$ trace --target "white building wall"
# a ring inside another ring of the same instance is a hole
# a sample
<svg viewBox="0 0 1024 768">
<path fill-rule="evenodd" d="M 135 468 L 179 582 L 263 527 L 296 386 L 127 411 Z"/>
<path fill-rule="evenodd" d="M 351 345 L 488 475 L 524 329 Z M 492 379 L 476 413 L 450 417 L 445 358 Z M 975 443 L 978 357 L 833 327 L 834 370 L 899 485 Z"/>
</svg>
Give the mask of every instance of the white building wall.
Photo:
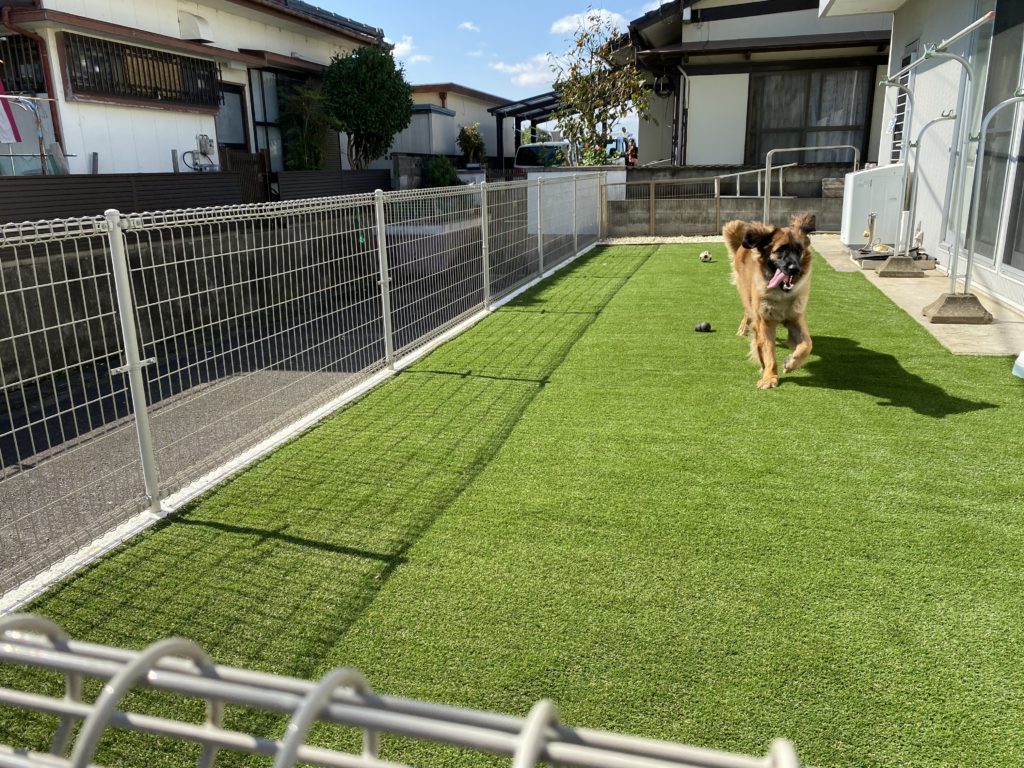
<svg viewBox="0 0 1024 768">
<path fill-rule="evenodd" d="M 60 106 L 65 149 L 72 173 L 88 173 L 91 168 L 91 153 L 98 152 L 100 173 L 168 172 L 173 170 L 171 150 L 178 150 L 178 155 L 197 148 L 196 136 L 202 133 L 216 139 L 215 116 L 191 111 L 68 100 L 59 67 L 54 67 L 56 97 Z M 335 55 L 348 53 L 358 47 L 354 41 L 306 33 L 300 23 L 263 21 L 198 2 L 169 2 L 165 0 L 143 3 L 132 0 L 44 0 L 44 7 L 179 39 L 178 9 L 203 17 L 209 24 L 215 47 L 229 49 L 248 48 L 271 51 L 286 56 L 294 55 L 325 64 Z M 221 63 L 222 81 L 246 86 L 246 113 L 250 141 L 253 133 L 246 68 L 242 65 Z M 45 32 L 51 53 L 58 51 L 55 30 Z M 188 170 L 182 162 L 178 164 L 182 171 Z"/>
<path fill-rule="evenodd" d="M 921 145 L 917 220 L 923 229 L 925 250 L 945 264 L 947 259 L 938 246 L 946 237 L 941 230 L 942 215 L 948 200 L 947 183 L 956 160 L 951 147 L 953 122 L 947 121 L 930 128 Z M 958 31 L 975 19 L 973 1 L 937 3 L 932 0 L 910 0 L 894 14 L 889 72 L 896 72 L 909 46 L 917 43 L 917 56 L 923 54 L 925 44 L 933 44 Z M 963 70 L 956 62 L 946 61 L 939 63 L 929 63 L 916 70 L 911 81 L 915 103 L 909 126 L 910 140 L 915 140 L 922 126 L 946 110 L 962 110 L 958 100 Z M 892 134 L 886 130 L 890 125 L 897 98 L 895 89 L 890 88 L 885 96 L 879 150 L 879 164 L 890 163 Z M 974 46 L 969 37 L 952 48 L 954 53 L 968 56 Z"/>
<path fill-rule="evenodd" d="M 656 124 L 650 120 L 643 120 L 639 122 L 637 139 L 639 164 L 643 164 L 663 160 L 671 160 L 672 152 L 672 128 L 674 124 L 674 113 L 677 101 L 673 93 L 665 97 L 651 96 L 650 113 Z"/>
<path fill-rule="evenodd" d="M 766 15 L 749 18 L 718 20 L 701 24 L 684 24 L 682 30 L 682 42 L 694 42 L 792 36 L 880 30 L 889 30 L 890 14 L 872 14 L 855 16 L 819 18 L 816 8 L 808 10 Z M 698 9 L 731 4 L 707 0 L 694 6 Z"/>
<path fill-rule="evenodd" d="M 686 165 L 738 165 L 743 163 L 744 157 L 749 80 L 749 75 L 745 73 L 690 77 L 690 105 L 687 129 Z"/>
</svg>

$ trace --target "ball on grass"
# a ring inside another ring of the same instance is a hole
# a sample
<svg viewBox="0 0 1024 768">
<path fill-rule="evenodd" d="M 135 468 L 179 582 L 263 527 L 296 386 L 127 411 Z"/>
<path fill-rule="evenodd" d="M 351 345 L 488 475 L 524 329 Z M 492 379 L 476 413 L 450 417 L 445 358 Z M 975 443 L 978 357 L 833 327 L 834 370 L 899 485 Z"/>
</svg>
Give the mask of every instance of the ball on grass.
<svg viewBox="0 0 1024 768">
<path fill-rule="evenodd" d="M 706 321 L 696 324 L 693 331 L 700 332 L 704 333 L 711 332 L 712 328 L 710 323 Z"/>
<path fill-rule="evenodd" d="M 713 259 L 709 251 L 705 250 L 700 253 L 699 258 L 701 262 L 709 262 Z"/>
</svg>

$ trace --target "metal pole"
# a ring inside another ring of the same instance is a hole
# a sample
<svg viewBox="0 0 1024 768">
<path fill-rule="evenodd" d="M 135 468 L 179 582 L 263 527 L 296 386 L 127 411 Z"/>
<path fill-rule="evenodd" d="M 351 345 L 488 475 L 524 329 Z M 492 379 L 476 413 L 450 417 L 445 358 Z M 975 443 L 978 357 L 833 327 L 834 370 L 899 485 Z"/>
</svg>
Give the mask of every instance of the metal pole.
<svg viewBox="0 0 1024 768">
<path fill-rule="evenodd" d="M 651 181 L 649 184 L 649 236 L 654 236 L 656 224 L 655 201 L 655 182 Z"/>
<path fill-rule="evenodd" d="M 483 300 L 485 309 L 490 309 L 491 303 L 491 286 L 489 256 L 489 228 L 487 184 L 484 180 L 480 186 L 481 208 L 482 263 L 483 293 Z"/>
<path fill-rule="evenodd" d="M 607 237 L 608 223 L 608 172 L 602 172 L 599 193 L 599 239 L 603 240 Z"/>
<path fill-rule="evenodd" d="M 918 191 L 920 176 L 920 167 L 919 162 L 920 148 L 924 133 L 932 126 L 942 121 L 954 119 L 955 115 L 951 112 L 945 112 L 939 117 L 928 121 L 919 132 L 916 141 L 912 145 L 914 149 L 914 166 L 911 175 L 910 210 L 910 225 L 905 254 L 908 258 L 913 237 L 914 222 L 916 218 Z"/>
<path fill-rule="evenodd" d="M 953 203 L 952 224 L 953 234 L 950 252 L 950 284 L 949 293 L 956 294 L 956 279 L 959 262 L 959 253 L 962 244 L 960 234 L 965 188 L 966 164 L 971 142 L 970 129 L 975 110 L 972 103 L 974 71 L 972 65 L 963 57 L 949 52 L 932 49 L 925 52 L 925 58 L 937 57 L 950 59 L 956 61 L 962 66 L 967 77 L 963 97 L 964 111 L 956 117 L 960 132 L 956 134 L 959 145 Z M 942 234 L 950 226 L 948 220 Z"/>
<path fill-rule="evenodd" d="M 721 222 L 721 177 L 716 176 L 714 180 L 715 207 L 716 217 L 716 233 L 721 232 L 722 227 Z"/>
<path fill-rule="evenodd" d="M 543 223 L 543 187 L 544 177 L 539 177 L 537 184 L 538 216 L 537 219 L 538 245 L 538 276 L 542 275 L 544 271 L 544 246 Z"/>
<path fill-rule="evenodd" d="M 940 42 L 930 50 L 940 52 L 944 51 L 964 37 L 988 23 L 994 21 L 995 17 L 995 11 L 990 11 L 974 22 L 947 39 Z M 890 79 L 898 79 L 926 61 L 929 57 L 927 49 L 925 55 L 909 64 L 898 72 L 890 76 Z"/>
<path fill-rule="evenodd" d="M 389 368 L 394 369 L 395 363 L 392 315 L 391 309 L 389 268 L 387 256 L 386 235 L 386 224 L 384 202 L 384 193 L 380 188 L 374 191 L 378 249 L 379 267 L 384 333 L 385 359 Z"/>
<path fill-rule="evenodd" d="M 1000 111 L 1007 106 L 1024 102 L 1024 86 L 1015 90 L 1015 95 L 1000 102 L 990 109 L 983 119 L 979 136 L 970 214 L 971 225 L 968 245 L 965 255 L 966 261 L 964 294 L 970 293 L 971 272 L 977 232 L 983 157 L 984 148 L 988 127 L 993 117 Z"/>
<path fill-rule="evenodd" d="M 780 198 L 784 197 L 783 184 L 783 179 L 784 165 L 778 169 L 779 177 L 779 196 Z"/>
<path fill-rule="evenodd" d="M 574 247 L 573 250 L 574 255 L 579 254 L 578 243 L 578 231 L 577 198 L 578 192 L 577 187 L 579 175 L 575 174 L 573 178 L 572 193 L 573 191 L 572 201 L 573 221 L 572 219 Z"/>
<path fill-rule="evenodd" d="M 157 515 L 161 512 L 158 468 L 154 452 L 152 434 L 148 416 L 148 408 L 145 383 L 142 374 L 143 366 L 156 361 L 152 359 L 141 360 L 135 324 L 136 320 L 120 212 L 115 209 L 108 209 L 105 214 L 117 303 L 125 356 L 125 365 L 111 371 L 117 373 L 127 373 L 138 438 L 145 490 L 149 503 L 149 511 Z"/>
<path fill-rule="evenodd" d="M 763 212 L 762 220 L 765 224 L 769 224 L 770 204 L 771 191 L 770 186 L 764 191 Z M 771 172 L 773 155 L 776 150 L 770 150 L 766 156 L 766 171 L 770 178 Z M 760 197 L 761 192 L 759 188 L 758 193 Z"/>
</svg>

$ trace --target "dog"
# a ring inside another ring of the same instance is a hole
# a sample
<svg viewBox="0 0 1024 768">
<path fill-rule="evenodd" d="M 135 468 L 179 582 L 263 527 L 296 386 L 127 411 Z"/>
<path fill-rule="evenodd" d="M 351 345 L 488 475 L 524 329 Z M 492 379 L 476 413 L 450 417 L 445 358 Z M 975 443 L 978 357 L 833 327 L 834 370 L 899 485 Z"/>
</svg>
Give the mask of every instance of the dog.
<svg viewBox="0 0 1024 768">
<path fill-rule="evenodd" d="M 813 348 L 805 314 L 810 291 L 812 259 L 808 234 L 816 229 L 816 218 L 810 214 L 801 214 L 794 217 L 789 227 L 779 228 L 757 222 L 731 221 L 723 227 L 723 236 L 730 253 L 733 279 L 743 304 L 744 311 L 737 335 L 746 336 L 753 330 L 751 341 L 751 359 L 759 361 L 762 375 L 756 385 L 760 389 L 776 388 L 779 381 L 775 349 L 776 328 L 780 323 L 788 329 L 788 345 L 793 351 L 785 360 L 783 370 L 787 373 L 800 368 Z"/>
</svg>

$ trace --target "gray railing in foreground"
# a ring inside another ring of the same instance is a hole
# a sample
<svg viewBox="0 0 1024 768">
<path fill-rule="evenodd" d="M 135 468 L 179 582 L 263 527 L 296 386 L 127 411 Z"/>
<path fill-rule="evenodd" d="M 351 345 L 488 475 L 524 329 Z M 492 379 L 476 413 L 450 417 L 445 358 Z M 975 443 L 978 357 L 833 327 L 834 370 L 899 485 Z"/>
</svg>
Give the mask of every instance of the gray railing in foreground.
<svg viewBox="0 0 1024 768">
<path fill-rule="evenodd" d="M 417 353 L 486 311 L 492 304 L 598 242 L 601 232 L 603 175 L 585 174 L 543 180 L 225 207 L 25 223 L 0 227 L 0 565 L 0 613 L 147 525 L 253 457 L 292 424 L 307 424 L 388 375 L 404 357 Z"/>
<path fill-rule="evenodd" d="M 290 768 L 298 763 L 343 768 L 401 768 L 380 755 L 389 735 L 511 757 L 513 768 L 526 768 L 544 763 L 585 768 L 799 768 L 794 746 L 781 738 L 772 744 L 769 755 L 761 759 L 671 743 L 561 725 L 553 703 L 544 699 L 533 706 L 526 719 L 375 694 L 358 670 L 338 668 L 314 682 L 216 665 L 196 643 L 178 637 L 159 641 L 139 653 L 70 640 L 61 628 L 46 619 L 23 614 L 0 619 L 0 660 L 9 664 L 51 671 L 65 676 L 65 692 L 61 698 L 0 687 L 0 704 L 52 716 L 58 720 L 49 753 L 32 752 L 20 745 L 0 745 L 0 768 L 89 768 L 101 738 L 112 728 L 162 736 L 184 745 L 201 745 L 197 766 L 213 766 L 220 751 L 273 758 L 274 768 Z M 206 719 L 202 724 L 122 710 L 125 696 L 135 688 L 149 688 L 206 703 Z M 282 739 L 271 739 L 227 729 L 221 720 L 225 703 L 290 718 Z M 362 731 L 361 755 L 306 744 L 307 733 L 319 722 Z M 83 680 L 103 680 L 103 692 L 91 702 L 82 699 Z"/>
</svg>

